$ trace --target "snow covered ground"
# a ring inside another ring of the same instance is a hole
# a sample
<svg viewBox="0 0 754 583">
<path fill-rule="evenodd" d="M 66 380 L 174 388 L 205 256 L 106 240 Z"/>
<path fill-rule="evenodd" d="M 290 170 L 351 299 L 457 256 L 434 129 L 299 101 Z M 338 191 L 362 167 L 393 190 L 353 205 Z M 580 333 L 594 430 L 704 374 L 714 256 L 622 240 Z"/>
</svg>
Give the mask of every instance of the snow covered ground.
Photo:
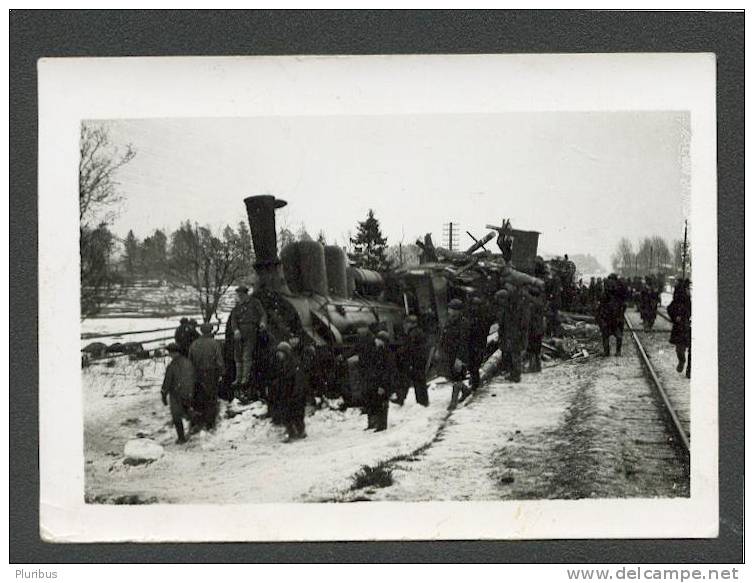
<svg viewBox="0 0 754 583">
<path fill-rule="evenodd" d="M 116 342 L 145 342 L 145 348 L 152 349 L 167 343 L 166 337 L 171 336 L 181 317 L 195 318 L 200 323 L 202 319 L 196 298 L 189 290 L 174 288 L 160 282 L 152 281 L 140 281 L 123 288 L 117 301 L 105 307 L 96 317 L 88 318 L 81 321 L 81 348 L 92 342 L 101 342 L 109 345 Z M 226 321 L 234 300 L 231 288 L 221 300 L 218 316 L 222 322 Z M 132 333 L 143 330 L 149 331 L 139 334 Z"/>
<path fill-rule="evenodd" d="M 408 454 L 432 440 L 438 428 L 447 415 L 446 407 L 450 399 L 450 387 L 439 378 L 430 388 L 430 407 L 416 405 L 411 395 L 403 407 L 391 404 L 388 430 L 380 433 L 365 432 L 366 419 L 357 408 L 341 411 L 332 409 L 310 410 L 307 419 L 307 439 L 283 444 L 283 430 L 262 419 L 266 406 L 256 403 L 246 406 L 222 404 L 217 432 L 194 435 L 186 445 L 174 445 L 175 436 L 168 410 L 160 402 L 160 386 L 166 362 L 159 359 L 154 361 L 119 362 L 113 367 L 95 365 L 82 371 L 85 411 L 86 499 L 91 502 L 166 502 L 199 503 L 313 501 L 335 499 L 349 489 L 354 474 L 363 466 L 377 464 L 381 460 Z M 134 466 L 124 463 L 123 449 L 127 441 L 141 437 L 153 439 L 165 448 L 165 456 L 151 464 Z"/>
<path fill-rule="evenodd" d="M 688 496 L 688 478 L 674 451 L 668 444 L 663 422 L 632 346 L 628 346 L 623 356 L 568 361 L 547 368 L 539 375 L 524 375 L 522 383 L 514 385 L 497 376 L 466 406 L 460 408 L 449 417 L 432 444 L 406 459 L 398 459 L 385 465 L 385 469 L 392 472 L 392 485 L 384 488 L 372 487 L 349 493 L 347 500 L 455 500 L 550 499 Z"/>
<path fill-rule="evenodd" d="M 192 436 L 187 445 L 177 445 L 168 410 L 160 403 L 160 386 L 167 360 L 119 361 L 111 368 L 101 363 L 82 370 L 85 411 L 86 500 L 98 503 L 222 503 L 381 500 L 466 500 L 688 495 L 688 483 L 667 442 L 667 436 L 634 350 L 629 344 L 622 358 L 587 358 L 551 364 L 539 375 L 525 374 L 521 384 L 512 384 L 497 376 L 468 401 L 449 414 L 450 385 L 439 378 L 430 387 L 430 407 L 420 407 L 410 395 L 403 408 L 391 403 L 388 430 L 379 434 L 364 431 L 366 419 L 358 409 L 338 410 L 337 402 L 318 410 L 308 409 L 306 440 L 283 444 L 283 430 L 264 419 L 265 405 L 222 404 L 217 431 Z M 152 463 L 139 465 L 125 464 L 124 447 L 129 440 L 148 437 L 164 447 L 165 455 Z M 368 467 L 389 474 L 389 484 L 373 484 L 355 488 L 354 476 Z"/>
</svg>

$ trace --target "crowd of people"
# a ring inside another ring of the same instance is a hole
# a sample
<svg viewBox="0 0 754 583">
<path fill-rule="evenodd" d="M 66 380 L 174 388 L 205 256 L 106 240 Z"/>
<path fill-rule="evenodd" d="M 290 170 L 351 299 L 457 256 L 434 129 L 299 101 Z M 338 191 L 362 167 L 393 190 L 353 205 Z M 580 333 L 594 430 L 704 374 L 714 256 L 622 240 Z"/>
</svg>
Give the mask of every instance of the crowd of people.
<svg viewBox="0 0 754 583">
<path fill-rule="evenodd" d="M 453 386 L 450 409 L 477 390 L 481 383 L 480 367 L 493 350 L 501 350 L 501 369 L 509 382 L 520 383 L 522 372 L 537 373 L 542 370 L 542 343 L 545 335 L 559 335 L 559 312 L 562 306 L 562 288 L 548 279 L 546 285 L 505 283 L 492 297 L 476 295 L 449 300 L 447 320 L 439 331 L 426 330 L 416 315 L 407 316 L 402 329 L 390 333 L 377 322 L 363 331 L 350 351 L 344 350 L 328 365 L 341 370 L 348 368 L 347 361 L 354 360 L 358 379 L 349 378 L 367 417 L 367 430 L 386 431 L 390 401 L 402 407 L 413 387 L 416 404 L 429 406 L 427 375 L 432 363 Z M 286 427 L 286 442 L 306 438 L 305 409 L 322 392 L 323 363 L 313 345 L 294 334 L 273 345 L 267 330 L 267 315 L 260 301 L 243 285 L 236 289 L 236 304 L 227 321 L 224 345 L 213 338 L 213 325 L 206 323 L 198 327 L 193 320 L 182 319 L 168 350 L 171 357 L 162 388 L 163 402 L 169 406 L 180 444 L 186 441 L 182 420 L 188 419 L 191 432 L 215 428 L 218 398 L 264 401 L 272 423 Z M 626 304 L 635 297 L 645 328 L 651 329 L 657 314 L 659 292 L 649 279 L 640 291 L 613 273 L 603 280 L 592 279 L 589 286 L 582 286 L 602 336 L 603 356 L 611 355 L 610 336 L 615 338 L 615 356 L 621 355 Z M 690 376 L 690 281 L 680 280 L 667 313 L 673 324 L 670 342 L 676 346 L 678 371 Z M 489 341 L 493 324 L 497 324 L 497 343 Z"/>
<path fill-rule="evenodd" d="M 262 399 L 268 404 L 267 414 L 275 425 L 285 425 L 287 441 L 306 438 L 304 418 L 306 402 L 306 375 L 313 370 L 312 347 L 303 345 L 297 337 L 291 337 L 275 346 L 271 361 L 268 357 L 264 368 L 270 381 L 262 395 L 258 381 L 261 354 L 268 356 L 268 351 L 260 348 L 269 341 L 266 331 L 266 313 L 258 299 L 251 294 L 245 285 L 236 289 L 236 303 L 227 322 L 225 342 L 221 344 L 214 337 L 214 326 L 209 323 L 202 324 L 197 333 L 197 322 L 183 318 L 175 332 L 175 341 L 167 347 L 171 361 L 167 368 L 162 388 L 163 404 L 169 405 L 179 443 L 184 443 L 186 439 L 183 420 L 190 422 L 190 432 L 215 429 L 218 398 L 232 399 L 236 396 L 249 400 Z"/>
</svg>

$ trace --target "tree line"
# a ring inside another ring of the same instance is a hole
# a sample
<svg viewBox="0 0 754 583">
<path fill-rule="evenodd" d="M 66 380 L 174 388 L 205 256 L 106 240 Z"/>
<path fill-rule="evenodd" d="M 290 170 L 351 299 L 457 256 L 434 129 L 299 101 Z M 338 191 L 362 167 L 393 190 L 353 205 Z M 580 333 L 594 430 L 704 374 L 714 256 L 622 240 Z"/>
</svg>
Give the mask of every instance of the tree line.
<svg viewBox="0 0 754 583">
<path fill-rule="evenodd" d="M 209 321 L 216 313 L 221 299 L 229 287 L 242 281 L 253 270 L 254 256 L 252 240 L 248 225 L 243 219 L 236 227 L 226 226 L 219 232 L 186 219 L 172 234 L 158 228 L 140 241 L 131 229 L 122 241 L 109 228 L 116 215 L 115 208 L 123 199 L 117 179 L 118 171 L 133 160 L 137 153 L 131 145 L 120 147 L 112 142 L 107 125 L 85 122 L 81 125 L 79 175 L 81 282 L 81 318 L 91 317 L 116 300 L 128 284 L 138 280 L 155 279 L 193 291 L 205 321 Z M 344 247 L 353 266 L 385 272 L 397 266 L 418 264 L 420 249 L 415 245 L 389 245 L 371 208 L 365 220 L 358 222 L 355 236 L 349 234 Z M 314 240 L 302 223 L 295 233 L 285 225 L 278 231 L 278 249 L 294 241 Z M 320 230 L 316 238 L 322 245 L 327 244 L 325 233 Z"/>
<path fill-rule="evenodd" d="M 140 240 L 131 229 L 122 242 L 113 234 L 106 223 L 100 223 L 86 240 L 82 239 L 82 253 L 95 260 L 87 262 L 89 273 L 82 272 L 82 284 L 87 281 L 89 294 L 82 291 L 82 313 L 84 317 L 94 315 L 109 303 L 113 302 L 129 283 L 147 280 L 160 280 L 169 285 L 191 290 L 195 296 L 205 322 L 216 314 L 221 299 L 230 287 L 239 283 L 253 271 L 254 255 L 251 233 L 245 221 L 240 221 L 236 228 L 227 225 L 219 232 L 185 219 L 173 233 L 158 229 Z M 354 266 L 385 271 L 401 263 L 406 264 L 418 263 L 418 250 L 413 245 L 388 247 L 386 238 L 382 236 L 378 222 L 371 211 L 367 220 L 359 224 L 357 235 L 350 239 L 349 259 Z M 314 240 L 302 224 L 296 232 L 284 226 L 278 232 L 279 249 L 292 242 Z M 315 239 L 323 245 L 328 243 L 325 235 L 321 230 Z"/>
<path fill-rule="evenodd" d="M 651 237 L 645 237 L 639 241 L 635 247 L 628 238 L 621 238 L 612 257 L 612 265 L 613 271 L 624 277 L 642 277 L 652 273 L 679 274 L 683 271 L 684 261 L 688 272 L 691 263 L 690 250 L 686 249 L 685 258 L 684 256 L 683 240 L 675 240 L 670 244 L 660 236 L 656 235 Z"/>
</svg>

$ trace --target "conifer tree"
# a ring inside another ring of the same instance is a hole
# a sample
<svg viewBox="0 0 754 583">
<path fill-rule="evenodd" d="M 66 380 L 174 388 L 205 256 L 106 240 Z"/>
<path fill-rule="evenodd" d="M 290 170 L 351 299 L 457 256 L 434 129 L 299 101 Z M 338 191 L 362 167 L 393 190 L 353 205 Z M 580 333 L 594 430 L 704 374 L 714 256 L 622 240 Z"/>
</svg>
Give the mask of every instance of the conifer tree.
<svg viewBox="0 0 754 583">
<path fill-rule="evenodd" d="M 356 236 L 349 239 L 353 245 L 353 251 L 348 253 L 349 259 L 358 267 L 379 271 L 385 271 L 391 269 L 391 263 L 386 254 L 387 248 L 387 238 L 382 235 L 379 222 L 375 217 L 373 210 L 369 209 L 366 220 L 358 223 Z"/>
<path fill-rule="evenodd" d="M 126 272 L 131 279 L 134 279 L 136 273 L 139 267 L 140 261 L 140 243 L 133 233 L 133 230 L 129 230 L 124 242 L 124 264 Z"/>
</svg>

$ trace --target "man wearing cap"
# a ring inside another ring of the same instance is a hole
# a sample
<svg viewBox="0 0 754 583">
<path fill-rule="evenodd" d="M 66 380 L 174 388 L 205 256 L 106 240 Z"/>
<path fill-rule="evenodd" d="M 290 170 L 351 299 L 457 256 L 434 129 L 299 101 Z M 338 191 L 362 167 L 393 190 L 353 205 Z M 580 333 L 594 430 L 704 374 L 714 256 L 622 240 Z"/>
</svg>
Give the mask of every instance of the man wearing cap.
<svg viewBox="0 0 754 583">
<path fill-rule="evenodd" d="M 405 332 L 399 352 L 398 364 L 404 378 L 402 384 L 401 391 L 397 397 L 397 403 L 401 405 L 405 402 L 409 386 L 414 386 L 416 402 L 424 407 L 429 405 L 426 379 L 427 349 L 426 335 L 419 325 L 417 316 L 411 315 L 406 318 L 405 325 Z"/>
<path fill-rule="evenodd" d="M 270 413 L 274 421 L 284 424 L 287 433 L 285 442 L 306 438 L 305 420 L 306 393 L 301 381 L 299 360 L 292 344 L 298 347 L 300 343 L 297 337 L 292 337 L 289 342 L 281 342 L 277 344 L 275 351 L 276 364 L 272 390 L 274 394 L 273 399 L 274 410 Z"/>
<path fill-rule="evenodd" d="M 217 410 L 217 401 L 219 381 L 223 371 L 224 365 L 221 345 L 214 339 L 212 323 L 204 323 L 200 326 L 201 336 L 192 343 L 189 349 L 189 359 L 194 367 L 196 379 L 196 392 L 194 400 L 194 408 L 198 413 L 197 426 L 213 429 L 215 425 Z"/>
<path fill-rule="evenodd" d="M 375 411 L 375 406 L 376 384 L 378 381 L 376 372 L 377 366 L 375 333 L 371 327 L 360 329 L 358 341 L 355 347 L 355 353 L 358 359 L 357 367 L 363 404 L 363 412 L 367 414 L 368 423 L 365 430 L 374 429 L 376 420 Z"/>
<path fill-rule="evenodd" d="M 188 351 L 191 344 L 199 335 L 196 329 L 196 321 L 184 317 L 180 319 L 179 325 L 175 332 L 174 338 L 179 350 L 184 356 L 188 356 Z"/>
<path fill-rule="evenodd" d="M 610 274 L 606 280 L 596 315 L 596 321 L 601 331 L 603 344 L 603 356 L 610 356 L 610 336 L 615 336 L 616 345 L 615 356 L 621 356 L 625 306 L 627 292 L 625 287 L 615 274 Z"/>
<path fill-rule="evenodd" d="M 374 427 L 376 433 L 387 429 L 387 425 L 389 406 L 389 397 L 397 383 L 397 369 L 394 355 L 390 349 L 390 337 L 387 331 L 381 330 L 376 334 L 375 341 L 374 364 L 374 381 L 370 388 L 372 392 L 369 396 L 370 410 L 374 416 Z"/>
<path fill-rule="evenodd" d="M 167 368 L 161 391 L 163 405 L 169 405 L 171 414 L 178 438 L 176 443 L 185 443 L 186 439 L 183 424 L 183 419 L 191 420 L 191 405 L 195 389 L 195 376 L 193 367 L 189 359 L 181 353 L 176 343 L 170 343 L 167 348 L 171 361 Z"/>
<path fill-rule="evenodd" d="M 655 287 L 654 282 L 651 276 L 646 276 L 646 285 L 642 287 L 639 296 L 639 301 L 638 305 L 641 318 L 643 325 L 645 331 L 650 331 L 653 327 L 657 315 L 658 307 L 660 300 L 659 293 Z"/>
<path fill-rule="evenodd" d="M 463 314 L 463 302 L 457 298 L 450 301 L 448 305 L 448 318 L 440 336 L 441 366 L 447 379 L 453 383 L 453 391 L 449 408 L 453 410 L 459 401 L 465 399 L 471 391 L 463 382 L 465 375 L 466 367 L 465 362 L 469 359 L 465 353 L 468 342 L 468 323 Z"/>
<path fill-rule="evenodd" d="M 235 342 L 234 351 L 234 359 L 236 363 L 236 378 L 234 385 L 246 386 L 250 383 L 253 367 L 254 352 L 258 333 L 266 327 L 266 314 L 260 301 L 248 293 L 249 289 L 242 284 L 236 290 L 236 304 L 230 315 L 230 323 Z"/>
</svg>

